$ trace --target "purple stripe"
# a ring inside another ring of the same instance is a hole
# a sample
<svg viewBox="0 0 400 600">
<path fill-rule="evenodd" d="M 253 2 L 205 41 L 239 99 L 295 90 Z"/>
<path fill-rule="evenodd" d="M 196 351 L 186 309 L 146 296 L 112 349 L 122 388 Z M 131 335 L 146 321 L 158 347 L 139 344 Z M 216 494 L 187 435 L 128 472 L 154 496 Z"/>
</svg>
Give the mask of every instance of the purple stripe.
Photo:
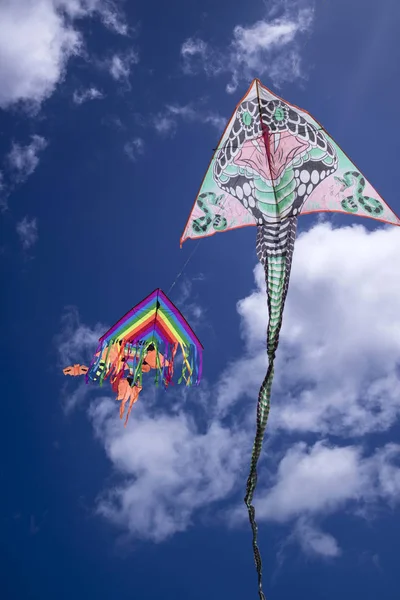
<svg viewBox="0 0 400 600">
<path fill-rule="evenodd" d="M 157 334 L 160 339 L 166 343 L 171 343 L 169 339 L 164 336 L 162 332 L 156 324 L 155 328 L 151 323 L 146 329 L 141 331 L 139 336 L 133 338 L 133 340 L 142 340 L 154 332 L 155 333 Z M 174 336 L 171 335 L 172 338 L 175 339 Z M 131 339 L 129 343 L 133 343 Z"/>
<path fill-rule="evenodd" d="M 192 330 L 189 325 L 175 306 L 171 302 L 161 290 L 159 290 L 159 297 L 163 300 L 166 305 L 176 318 L 189 336 L 195 343 L 198 348 L 203 348 L 200 342 L 197 338 Z"/>
<path fill-rule="evenodd" d="M 151 302 L 157 295 L 158 290 L 156 290 L 134 307 L 127 313 L 113 326 L 100 338 L 100 342 L 107 337 L 110 337 L 116 330 L 120 328 L 122 324 L 131 318 L 140 310 L 146 307 L 146 305 L 150 304 Z"/>
<path fill-rule="evenodd" d="M 176 324 L 192 342 L 194 342 L 201 354 L 203 347 L 191 328 L 183 316 L 162 291 L 161 289 L 157 289 L 153 292 L 127 313 L 112 327 L 100 338 L 100 341 L 111 338 L 116 331 L 124 326 L 130 320 L 134 319 L 137 314 L 142 310 L 146 309 L 158 296 L 159 301 L 164 311 L 169 311 L 172 315 L 172 321 L 176 321 Z M 164 341 L 165 341 L 165 337 L 161 336 Z M 171 332 L 171 337 L 175 337 Z M 154 323 L 151 327 L 154 328 Z"/>
</svg>

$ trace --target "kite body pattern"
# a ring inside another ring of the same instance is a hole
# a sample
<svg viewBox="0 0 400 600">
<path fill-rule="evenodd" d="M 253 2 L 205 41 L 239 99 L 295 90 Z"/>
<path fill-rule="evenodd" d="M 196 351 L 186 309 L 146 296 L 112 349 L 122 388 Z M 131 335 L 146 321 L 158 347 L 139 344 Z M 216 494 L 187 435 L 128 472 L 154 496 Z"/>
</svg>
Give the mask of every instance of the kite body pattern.
<svg viewBox="0 0 400 600">
<path fill-rule="evenodd" d="M 184 382 L 187 386 L 199 384 L 202 370 L 202 345 L 181 313 L 160 289 L 156 289 L 140 303 L 133 308 L 100 338 L 98 347 L 89 367 L 77 364 L 63 369 L 64 374 L 75 376 L 86 374 L 86 382 L 101 383 L 108 378 L 117 397 L 117 401 L 121 401 L 120 417 L 123 418 L 126 403 L 129 402 L 125 427 L 134 403 L 136 402 L 143 387 L 143 374 L 155 370 L 155 384 L 161 383 L 166 390 L 172 382 L 174 371 L 174 362 L 179 348 L 182 354 L 182 369 L 178 384 Z"/>
<path fill-rule="evenodd" d="M 258 80 L 254 80 L 247 93 L 236 108 L 222 136 L 202 183 L 181 239 L 181 244 L 188 238 L 196 239 L 232 229 L 252 225 L 257 226 L 256 253 L 265 271 L 269 319 L 267 331 L 267 351 L 269 362 L 267 372 L 260 388 L 257 407 L 257 423 L 245 499 L 253 534 L 253 548 L 258 576 L 259 597 L 263 600 L 261 559 L 257 543 L 257 528 L 252 500 L 257 481 L 257 466 L 269 412 L 271 389 L 274 371 L 274 360 L 278 345 L 283 313 L 289 282 L 298 216 L 315 212 L 332 211 L 373 218 L 399 226 L 400 220 L 319 123 L 305 111 L 287 103 L 262 85 Z"/>
<path fill-rule="evenodd" d="M 117 348 L 110 350 L 108 358 L 110 366 L 115 366 L 119 360 L 122 364 L 117 374 L 110 378 L 113 391 L 118 394 L 116 399 L 121 402 L 120 413 L 120 418 L 123 419 L 126 403 L 129 401 L 128 409 L 124 427 L 126 427 L 133 405 L 137 401 L 142 388 L 138 381 L 134 382 L 133 378 L 134 372 L 133 365 L 137 354 L 126 352 L 121 359 L 119 350 Z M 169 362 L 164 360 L 163 356 L 155 350 L 153 345 L 148 346 L 142 362 L 141 369 L 142 373 L 146 373 L 153 369 L 157 369 L 158 364 L 167 367 L 169 366 Z M 63 369 L 64 374 L 74 376 L 86 375 L 89 371 L 88 366 L 76 364 Z M 106 347 L 100 355 L 100 351 L 96 352 L 95 357 L 99 363 L 104 368 L 106 364 L 107 352 Z"/>
</svg>

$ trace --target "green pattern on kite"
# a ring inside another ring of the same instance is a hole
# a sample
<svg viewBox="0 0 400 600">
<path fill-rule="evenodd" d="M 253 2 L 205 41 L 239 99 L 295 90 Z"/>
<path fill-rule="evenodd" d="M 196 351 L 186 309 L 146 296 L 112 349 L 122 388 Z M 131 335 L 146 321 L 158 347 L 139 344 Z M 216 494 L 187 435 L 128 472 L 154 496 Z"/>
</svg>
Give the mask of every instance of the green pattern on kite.
<svg viewBox="0 0 400 600">
<path fill-rule="evenodd" d="M 342 208 L 346 211 L 354 214 L 358 212 L 359 207 L 367 213 L 378 216 L 382 214 L 384 210 L 384 208 L 381 202 L 375 198 L 364 195 L 365 183 L 364 177 L 359 172 L 345 172 L 343 178 L 335 177 L 335 180 L 343 186 L 341 191 L 343 192 L 355 184 L 355 190 L 354 195 L 346 196 L 341 202 Z"/>
<path fill-rule="evenodd" d="M 258 80 L 254 80 L 247 93 L 236 108 L 220 141 L 204 178 L 181 239 L 204 237 L 215 233 L 249 225 L 257 226 L 257 255 L 265 270 L 269 317 L 267 336 L 268 369 L 259 392 L 257 408 L 257 423 L 245 499 L 253 536 L 253 549 L 257 572 L 259 597 L 264 600 L 262 585 L 262 564 L 257 542 L 257 528 L 253 498 L 257 482 L 257 467 L 268 418 L 275 357 L 278 345 L 283 313 L 289 282 L 298 215 L 324 211 L 348 213 L 377 219 L 400 226 L 400 220 L 318 122 L 306 112 L 284 101 L 262 85 Z"/>
</svg>

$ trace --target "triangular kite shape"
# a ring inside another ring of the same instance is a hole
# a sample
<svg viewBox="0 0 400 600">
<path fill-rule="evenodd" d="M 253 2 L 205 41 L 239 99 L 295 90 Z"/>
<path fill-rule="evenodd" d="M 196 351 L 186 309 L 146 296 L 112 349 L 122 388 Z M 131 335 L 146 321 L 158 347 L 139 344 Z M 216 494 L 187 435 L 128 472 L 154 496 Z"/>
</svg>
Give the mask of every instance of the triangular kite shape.
<svg viewBox="0 0 400 600">
<path fill-rule="evenodd" d="M 252 225 L 274 224 L 296 215 L 323 211 L 338 212 L 373 218 L 391 224 L 400 225 L 400 220 L 352 162 L 325 130 L 310 114 L 283 100 L 261 84 L 258 80 L 254 80 L 246 94 L 236 108 L 223 134 L 209 166 L 181 238 L 181 245 L 186 239 L 209 236 L 217 232 Z"/>
<path fill-rule="evenodd" d="M 178 383 L 184 380 L 187 385 L 199 383 L 202 369 L 202 345 L 181 313 L 160 288 L 156 289 L 148 296 L 127 313 L 99 339 L 99 346 L 88 373 L 87 378 L 93 381 L 101 381 L 111 375 L 115 378 L 117 373 L 124 370 L 124 362 L 128 363 L 136 374 L 141 373 L 140 369 L 147 351 L 151 346 L 165 358 L 158 366 L 157 381 L 160 374 L 165 387 L 170 383 L 172 375 L 172 367 L 177 349 L 181 349 L 183 356 L 182 374 Z M 168 374 L 163 366 L 164 362 L 170 365 Z"/>
</svg>

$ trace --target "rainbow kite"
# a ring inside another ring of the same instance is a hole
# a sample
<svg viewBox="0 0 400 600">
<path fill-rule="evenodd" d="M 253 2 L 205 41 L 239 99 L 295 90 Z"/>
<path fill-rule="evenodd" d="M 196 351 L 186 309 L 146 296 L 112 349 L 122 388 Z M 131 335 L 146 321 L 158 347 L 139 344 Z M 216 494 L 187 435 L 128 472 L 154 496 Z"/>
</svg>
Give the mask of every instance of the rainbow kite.
<svg viewBox="0 0 400 600">
<path fill-rule="evenodd" d="M 156 359 L 155 368 L 155 381 L 157 385 L 160 381 L 166 390 L 172 379 L 174 360 L 179 347 L 183 357 L 181 375 L 177 383 L 184 381 L 187 385 L 199 385 L 202 369 L 202 345 L 181 313 L 160 289 L 156 289 L 127 313 L 99 339 L 99 345 L 86 376 L 87 381 L 102 383 L 104 379 L 110 377 L 113 382 L 127 370 L 136 384 L 141 385 L 142 379 L 143 365 L 149 352 L 155 352 Z"/>
</svg>

